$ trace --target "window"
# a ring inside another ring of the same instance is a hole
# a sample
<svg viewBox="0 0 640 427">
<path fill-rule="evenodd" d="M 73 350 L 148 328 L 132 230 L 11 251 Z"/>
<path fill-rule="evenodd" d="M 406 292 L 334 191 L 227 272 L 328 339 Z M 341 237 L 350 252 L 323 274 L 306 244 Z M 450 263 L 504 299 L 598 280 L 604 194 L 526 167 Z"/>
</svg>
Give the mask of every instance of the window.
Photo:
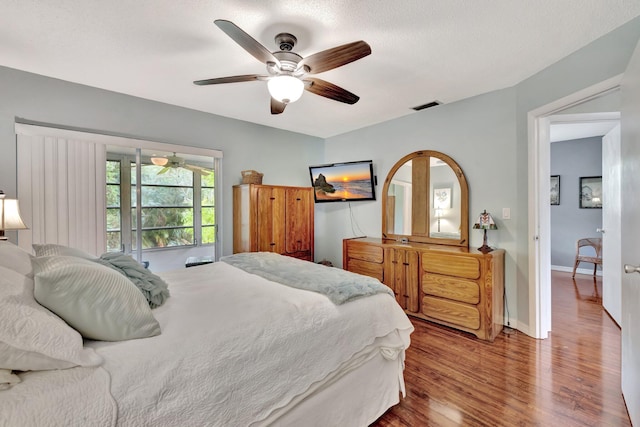
<svg viewBox="0 0 640 427">
<path fill-rule="evenodd" d="M 137 233 L 141 232 L 142 250 L 205 245 L 213 245 L 216 241 L 215 205 L 215 173 L 203 174 L 182 167 L 158 166 L 153 164 L 147 159 L 142 161 L 140 186 L 137 185 L 135 160 L 130 156 L 124 156 L 110 155 L 107 164 L 107 238 L 109 251 L 132 250 L 137 251 Z M 140 191 L 140 226 L 138 226 L 137 192 L 138 187 Z M 129 182 L 128 187 L 121 184 Z"/>
<path fill-rule="evenodd" d="M 106 196 L 107 200 L 106 207 L 106 223 L 107 251 L 120 251 L 122 246 L 121 229 L 121 196 L 120 192 L 121 172 L 121 161 L 107 160 L 106 165 Z"/>
</svg>

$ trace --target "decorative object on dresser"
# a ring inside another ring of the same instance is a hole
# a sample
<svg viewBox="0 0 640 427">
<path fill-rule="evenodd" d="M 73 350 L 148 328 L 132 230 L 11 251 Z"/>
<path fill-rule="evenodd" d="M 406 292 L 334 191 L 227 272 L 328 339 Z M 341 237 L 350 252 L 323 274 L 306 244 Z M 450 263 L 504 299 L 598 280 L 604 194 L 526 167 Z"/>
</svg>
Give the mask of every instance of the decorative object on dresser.
<svg viewBox="0 0 640 427">
<path fill-rule="evenodd" d="M 233 253 L 262 251 L 273 252 L 313 262 L 314 236 L 314 220 L 313 187 L 295 187 L 249 184 L 233 186 Z"/>
<path fill-rule="evenodd" d="M 410 315 L 471 333 L 484 340 L 493 341 L 503 328 L 504 250 L 498 249 L 486 253 L 468 247 L 469 220 L 468 205 L 468 185 L 462 170 L 451 157 L 436 151 L 418 151 L 402 158 L 389 172 L 382 193 L 382 238 L 353 238 L 343 240 L 343 268 L 379 279 L 393 290 L 399 305 Z"/>
<path fill-rule="evenodd" d="M 474 223 L 473 229 L 482 229 L 484 233 L 483 234 L 483 245 L 477 249 L 483 253 L 487 253 L 493 251 L 491 247 L 487 245 L 487 230 L 496 230 L 497 227 L 491 215 L 484 210 L 479 216 L 475 224 Z"/>
<path fill-rule="evenodd" d="M 5 230 L 14 230 L 27 229 L 20 215 L 18 200 L 16 199 L 6 199 L 4 191 L 0 190 L 0 240 L 8 240 L 4 233 Z"/>
</svg>

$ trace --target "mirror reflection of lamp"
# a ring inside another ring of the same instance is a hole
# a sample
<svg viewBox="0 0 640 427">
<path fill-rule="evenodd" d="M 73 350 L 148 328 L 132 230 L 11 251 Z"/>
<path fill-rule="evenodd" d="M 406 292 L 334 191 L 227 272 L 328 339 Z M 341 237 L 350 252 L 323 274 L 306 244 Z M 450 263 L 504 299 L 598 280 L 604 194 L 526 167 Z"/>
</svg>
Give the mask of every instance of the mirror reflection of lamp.
<svg viewBox="0 0 640 427">
<path fill-rule="evenodd" d="M 437 231 L 439 232 L 441 231 L 440 227 L 440 223 L 442 215 L 442 209 L 436 206 L 435 213 L 437 220 Z"/>
</svg>

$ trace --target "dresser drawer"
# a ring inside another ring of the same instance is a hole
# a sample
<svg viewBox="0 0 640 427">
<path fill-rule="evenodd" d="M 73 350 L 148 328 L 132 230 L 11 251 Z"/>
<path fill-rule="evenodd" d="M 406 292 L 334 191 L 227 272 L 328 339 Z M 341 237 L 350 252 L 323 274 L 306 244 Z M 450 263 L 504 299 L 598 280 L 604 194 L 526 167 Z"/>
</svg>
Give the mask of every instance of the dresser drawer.
<svg viewBox="0 0 640 427">
<path fill-rule="evenodd" d="M 347 243 L 348 247 L 348 256 L 349 258 L 361 260 L 376 263 L 382 264 L 383 260 L 383 248 L 379 246 L 368 245 L 364 244 L 352 243 Z"/>
<path fill-rule="evenodd" d="M 470 279 L 477 279 L 480 277 L 481 267 L 478 259 L 470 256 L 460 256 L 438 253 L 423 252 L 422 257 L 422 268 L 426 272 L 459 277 Z"/>
<path fill-rule="evenodd" d="M 470 304 L 478 304 L 480 301 L 480 291 L 478 283 L 467 279 L 439 275 L 428 273 L 424 273 L 422 280 L 423 293 Z"/>
<path fill-rule="evenodd" d="M 479 329 L 480 325 L 480 312 L 476 307 L 462 303 L 438 298 L 430 296 L 423 297 L 422 311 L 424 315 L 443 321 L 471 329 Z"/>
<path fill-rule="evenodd" d="M 349 259 L 348 261 L 347 270 L 356 273 L 372 277 L 377 279 L 383 282 L 383 264 L 379 263 L 374 263 L 360 260 L 356 259 Z"/>
</svg>

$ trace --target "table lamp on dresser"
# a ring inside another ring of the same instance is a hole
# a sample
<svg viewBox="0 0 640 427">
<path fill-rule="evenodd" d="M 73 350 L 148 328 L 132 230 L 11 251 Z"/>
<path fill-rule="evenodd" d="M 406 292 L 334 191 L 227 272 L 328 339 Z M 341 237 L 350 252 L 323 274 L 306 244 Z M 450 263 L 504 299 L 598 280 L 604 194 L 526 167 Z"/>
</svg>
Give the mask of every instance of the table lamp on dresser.
<svg viewBox="0 0 640 427">
<path fill-rule="evenodd" d="M 489 213 L 484 210 L 479 216 L 476 222 L 473 227 L 473 229 L 481 229 L 484 231 L 483 240 L 483 245 L 478 249 L 483 253 L 487 253 L 493 250 L 490 246 L 487 245 L 487 230 L 496 230 L 497 227 L 493 219 Z"/>
</svg>

